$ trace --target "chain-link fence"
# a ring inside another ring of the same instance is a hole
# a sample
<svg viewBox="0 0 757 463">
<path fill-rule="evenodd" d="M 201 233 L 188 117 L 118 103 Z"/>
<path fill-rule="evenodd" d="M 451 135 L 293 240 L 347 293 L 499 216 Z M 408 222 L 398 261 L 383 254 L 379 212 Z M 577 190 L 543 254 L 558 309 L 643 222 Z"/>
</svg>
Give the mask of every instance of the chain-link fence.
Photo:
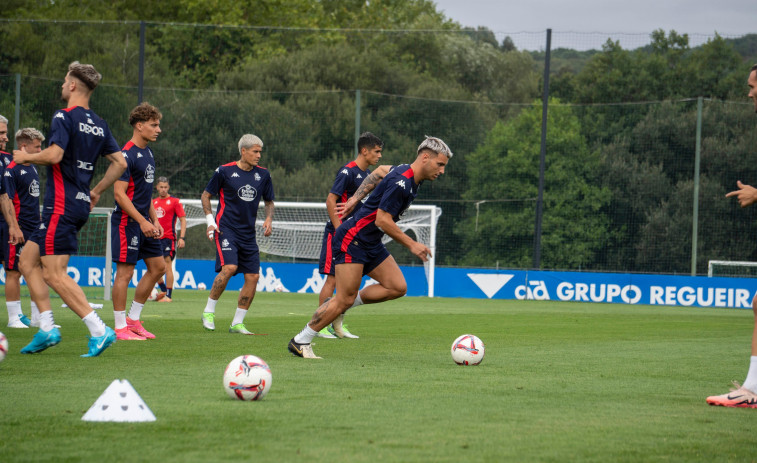
<svg viewBox="0 0 757 463">
<path fill-rule="evenodd" d="M 206 63 L 182 44 L 198 43 L 212 57 L 212 43 L 260 44 L 271 31 L 154 24 L 147 27 L 143 87 L 136 86 L 140 64 L 139 23 L 69 24 L 0 22 L 0 33 L 33 36 L 28 49 L 54 47 L 76 28 L 91 41 L 93 56 L 77 58 L 111 70 L 93 96 L 92 108 L 109 123 L 120 144 L 132 137 L 126 117 L 140 97 L 159 107 L 163 114 L 161 138 L 151 146 L 156 154 L 157 174 L 169 177 L 173 196 L 197 199 L 216 166 L 238 158 L 236 144 L 242 133 L 257 133 L 265 142 L 262 164 L 272 172 L 277 200 L 324 202 L 338 168 L 354 157 L 356 133 L 371 130 L 386 142 L 382 164 L 410 163 L 424 134 L 442 137 L 455 153 L 444 176 L 422 186 L 416 204 L 438 204 L 443 210 L 438 226 L 437 261 L 439 265 L 514 268 L 533 267 L 541 130 L 540 73 L 544 34 L 516 36 L 516 42 L 530 41 L 541 53 L 512 52 L 510 64 L 497 72 L 512 72 L 522 60 L 525 79 L 503 76 L 501 103 L 493 96 L 460 100 L 455 91 L 417 85 L 412 95 L 363 89 L 288 88 L 284 76 L 273 75 L 244 78 L 245 73 L 231 74 L 219 85 L 219 67 L 226 62 Z M 570 104 L 549 102 L 540 267 L 553 269 L 677 273 L 706 273 L 708 260 L 757 260 L 753 210 L 743 210 L 723 196 L 740 180 L 749 183 L 755 179 L 756 121 L 749 102 L 701 98 L 695 94 L 671 100 L 600 104 Z M 40 60 L 29 50 L 27 66 L 20 72 L 0 76 L 0 113 L 11 119 L 10 127 L 34 126 L 47 133 L 52 113 L 60 106 L 60 83 L 70 58 L 39 52 Z M 180 88 L 171 84 L 164 70 L 180 67 L 182 75 L 216 70 L 213 89 Z M 213 249 L 198 236 L 183 257 L 210 257 Z M 335 32 L 291 31 L 292 40 L 319 37 L 312 46 L 328 41 Z M 583 36 L 556 35 L 560 43 L 582 49 Z M 469 67 L 449 71 L 469 74 L 460 78 L 475 87 L 476 62 Z M 415 258 L 397 247 L 391 248 L 400 263 L 415 264 Z M 408 33 L 386 38 L 387 42 L 418 40 L 426 36 Z M 248 88 L 268 77 L 278 79 L 264 91 Z M 349 40 L 368 40 L 357 31 Z M 113 198 L 104 196 L 99 206 L 109 205 Z"/>
</svg>

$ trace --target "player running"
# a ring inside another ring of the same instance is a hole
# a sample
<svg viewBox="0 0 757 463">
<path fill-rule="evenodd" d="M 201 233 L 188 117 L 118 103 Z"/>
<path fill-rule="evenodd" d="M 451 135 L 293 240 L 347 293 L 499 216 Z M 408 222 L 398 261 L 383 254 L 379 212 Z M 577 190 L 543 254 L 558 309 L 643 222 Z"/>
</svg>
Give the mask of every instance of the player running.
<svg viewBox="0 0 757 463">
<path fill-rule="evenodd" d="M 311 321 L 288 343 L 288 349 L 293 355 L 305 358 L 320 358 L 313 353 L 311 342 L 318 332 L 350 308 L 362 304 L 376 303 L 398 298 L 404 295 L 407 289 L 404 277 L 394 258 L 390 255 L 381 240 L 385 233 L 408 249 L 425 263 L 431 254 L 429 248 L 404 234 L 396 223 L 418 194 L 419 185 L 425 180 L 434 180 L 444 173 L 445 167 L 452 156 L 450 149 L 440 138 L 428 137 L 419 145 L 415 162 L 394 167 L 378 185 L 360 209 L 337 229 L 334 238 L 336 296 L 320 306 L 313 315 Z M 355 193 L 357 201 L 365 195 L 365 183 L 375 185 L 377 177 L 372 174 Z M 379 283 L 359 290 L 363 275 L 368 275 Z"/>
<path fill-rule="evenodd" d="M 70 63 L 60 94 L 69 107 L 55 112 L 51 125 L 49 147 L 36 154 L 29 154 L 22 150 L 14 151 L 14 161 L 18 164 L 30 163 L 47 166 L 47 183 L 41 223 L 22 250 L 20 258 L 20 269 L 27 283 L 32 300 L 36 302 L 40 312 L 40 328 L 30 343 L 22 349 L 21 353 L 37 353 L 59 343 L 61 339 L 60 331 L 55 327 L 49 297 L 48 284 L 83 321 L 90 332 L 88 351 L 83 357 L 98 356 L 117 339 L 114 330 L 106 326 L 89 304 L 83 291 L 66 272 L 70 255 L 78 250 L 77 234 L 87 221 L 91 208 L 95 206 L 101 194 L 119 178 L 126 168 L 126 162 L 106 122 L 89 108 L 90 97 L 102 77 L 93 66 L 76 62 Z M 90 192 L 90 187 L 95 165 L 102 155 L 111 163 L 101 181 Z"/>
<path fill-rule="evenodd" d="M 201 199 L 208 226 L 207 235 L 216 245 L 216 264 L 215 269 L 218 274 L 214 280 L 202 318 L 203 327 L 212 332 L 215 328 L 215 307 L 230 278 L 238 273 L 244 273 L 244 282 L 239 295 L 237 308 L 228 332 L 249 335 L 254 334 L 245 327 L 244 319 L 255 295 L 260 269 L 259 251 L 257 247 L 255 225 L 259 203 L 262 197 L 265 204 L 264 236 L 271 236 L 274 210 L 274 191 L 270 173 L 258 165 L 262 152 L 263 142 L 258 136 L 247 134 L 242 136 L 238 143 L 240 160 L 217 167 L 202 195 Z M 214 219 L 210 201 L 211 196 L 219 196 L 219 205 Z"/>
<path fill-rule="evenodd" d="M 161 278 L 158 282 L 161 291 L 155 299 L 159 302 L 172 302 L 172 293 L 174 278 L 172 263 L 175 257 L 176 249 L 183 249 L 185 245 L 185 236 L 187 224 L 185 211 L 179 199 L 169 195 L 169 182 L 167 177 L 159 177 L 156 186 L 158 197 L 153 200 L 153 206 L 164 233 L 160 241 L 166 267 L 165 276 L 165 281 Z M 177 217 L 180 221 L 180 233 L 177 240 L 175 233 Z"/>
<path fill-rule="evenodd" d="M 337 211 L 337 205 L 346 201 L 353 195 L 360 185 L 371 173 L 369 167 L 377 164 L 381 158 L 383 146 L 383 141 L 375 135 L 369 132 L 365 132 L 357 139 L 358 155 L 356 159 L 341 167 L 337 173 L 334 182 L 326 200 L 326 208 L 330 219 L 325 226 L 319 264 L 319 273 L 327 276 L 319 296 L 319 308 L 328 298 L 333 296 L 335 287 L 335 266 L 333 262 L 332 243 L 335 229 L 350 216 L 340 217 Z M 340 314 L 333 322 L 318 333 L 318 337 L 329 338 L 359 338 L 351 333 L 343 322 L 344 314 Z M 356 208 L 352 213 L 356 212 Z"/>
<path fill-rule="evenodd" d="M 757 294 L 752 301 L 752 305 L 755 316 L 751 350 L 750 366 L 743 385 L 734 382 L 736 388 L 728 393 L 716 396 L 706 397 L 707 404 L 741 408 L 757 408 Z M 736 181 L 739 189 L 728 193 L 725 197 L 735 197 L 743 208 L 757 202 L 757 189 L 749 185 L 745 185 L 740 181 Z M 757 110 L 757 64 L 750 69 L 747 82 L 749 89 L 748 97 L 753 101 L 755 113 Z"/>
<path fill-rule="evenodd" d="M 12 203 L 15 217 L 25 240 L 39 227 L 40 221 L 39 205 L 40 187 L 39 175 L 35 167 L 29 163 L 20 165 L 11 161 L 2 177 L 5 190 Z M 24 243 L 10 243 L 8 239 L 2 239 L 3 256 L 6 256 L 4 264 L 6 275 L 6 302 L 9 318 L 8 326 L 12 328 L 28 328 L 28 325 L 39 327 L 39 311 L 34 301 L 31 302 L 31 321 L 24 315 L 21 308 L 19 258 Z M 33 154 L 41 151 L 41 144 L 45 137 L 41 132 L 33 128 L 25 128 L 18 131 L 15 135 L 16 146 L 23 151 Z"/>
<path fill-rule="evenodd" d="M 166 270 L 159 238 L 164 235 L 151 200 L 155 173 L 154 154 L 147 144 L 156 141 L 161 132 L 160 123 L 162 115 L 158 109 L 145 101 L 132 110 L 128 120 L 133 129 L 133 137 L 123 148 L 123 155 L 128 167 L 114 185 L 115 208 L 111 218 L 111 237 L 112 259 L 118 265 L 113 288 L 113 306 L 117 340 L 137 340 L 154 339 L 155 335 L 145 329 L 140 319 L 143 307 L 154 286 Z M 136 287 L 128 316 L 125 309 L 129 283 L 133 276 L 136 264 L 140 260 L 144 260 L 147 270 L 140 279 Z"/>
</svg>

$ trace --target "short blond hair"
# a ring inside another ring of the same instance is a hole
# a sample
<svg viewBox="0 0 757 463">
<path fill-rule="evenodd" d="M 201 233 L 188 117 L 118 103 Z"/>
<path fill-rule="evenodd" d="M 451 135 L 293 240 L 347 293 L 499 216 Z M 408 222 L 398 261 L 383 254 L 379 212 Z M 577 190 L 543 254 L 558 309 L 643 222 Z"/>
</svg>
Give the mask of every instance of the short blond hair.
<svg viewBox="0 0 757 463">
<path fill-rule="evenodd" d="M 40 142 L 45 141 L 45 136 L 38 130 L 34 128 L 29 127 L 18 130 L 15 135 L 15 140 L 17 145 L 30 142 L 34 140 L 40 140 Z"/>
<path fill-rule="evenodd" d="M 76 78 L 86 85 L 90 91 L 94 90 L 97 86 L 102 78 L 102 74 L 98 73 L 92 64 L 83 64 L 77 61 L 74 61 L 69 65 L 68 72 L 71 76 Z"/>
<path fill-rule="evenodd" d="M 426 136 L 426 138 L 419 146 L 417 151 L 419 155 L 425 150 L 431 151 L 437 155 L 444 154 L 447 158 L 451 158 L 453 154 L 450 149 L 445 142 L 438 138 L 434 137 Z"/>
</svg>

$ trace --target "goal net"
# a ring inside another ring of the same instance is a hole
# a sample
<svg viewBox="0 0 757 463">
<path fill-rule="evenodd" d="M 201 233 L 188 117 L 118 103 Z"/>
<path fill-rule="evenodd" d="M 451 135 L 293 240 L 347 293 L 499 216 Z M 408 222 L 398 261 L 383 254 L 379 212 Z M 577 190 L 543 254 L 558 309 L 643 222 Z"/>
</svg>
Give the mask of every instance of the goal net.
<svg viewBox="0 0 757 463">
<path fill-rule="evenodd" d="M 712 260 L 708 264 L 708 277 L 748 277 L 750 278 L 757 277 L 757 262 Z"/>
<path fill-rule="evenodd" d="M 329 219 L 325 203 L 291 202 L 275 202 L 275 209 L 272 236 L 263 237 L 264 204 L 261 200 L 256 227 L 256 232 L 260 251 L 269 254 L 297 259 L 319 260 L 324 228 Z M 412 205 L 403 215 L 397 224 L 403 232 L 411 232 L 417 241 L 427 246 L 434 257 L 424 264 L 428 288 L 428 296 L 433 297 L 436 245 L 436 227 L 441 211 L 439 207 L 428 205 Z M 180 199 L 186 213 L 187 228 L 199 225 L 206 226 L 205 216 L 200 200 L 190 199 Z M 215 212 L 217 206 L 217 200 L 212 200 L 211 204 Z M 392 239 L 385 235 L 384 242 L 388 242 Z"/>
</svg>

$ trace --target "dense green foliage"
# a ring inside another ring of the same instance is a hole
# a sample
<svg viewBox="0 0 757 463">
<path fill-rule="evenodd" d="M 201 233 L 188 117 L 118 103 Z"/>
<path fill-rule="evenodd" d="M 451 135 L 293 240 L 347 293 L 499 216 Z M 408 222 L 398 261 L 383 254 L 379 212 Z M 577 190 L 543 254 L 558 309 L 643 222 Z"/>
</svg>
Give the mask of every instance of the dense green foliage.
<svg viewBox="0 0 757 463">
<path fill-rule="evenodd" d="M 92 105 L 107 119 L 121 143 L 132 134 L 124 116 L 137 101 L 140 19 L 145 25 L 144 99 L 162 108 L 164 133 L 156 147 L 160 174 L 170 177 L 175 195 L 197 199 L 214 167 L 236 158 L 236 141 L 243 132 L 259 133 L 266 143 L 262 164 L 270 169 L 277 185 L 277 200 L 323 201 L 337 168 L 353 155 L 357 111 L 361 129 L 376 132 L 386 143 L 382 164 L 410 162 L 423 135 L 441 136 L 456 153 L 443 179 L 422 187 L 418 201 L 438 203 L 444 210 L 439 226 L 439 259 L 442 264 L 523 267 L 531 266 L 541 120 L 542 69 L 545 53 L 517 50 L 511 37 L 502 38 L 483 28 L 465 30 L 439 13 L 429 0 L 335 0 L 217 1 L 173 0 L 146 7 L 134 1 L 54 1 L 9 0 L 0 12 L 0 114 L 13 115 L 15 74 L 21 75 L 21 121 L 46 130 L 57 99 L 57 86 L 69 61 L 93 62 L 105 77 Z M 698 257 L 700 273 L 708 260 L 757 257 L 755 240 L 742 239 L 750 219 L 721 197 L 740 179 L 749 182 L 754 178 L 755 132 L 750 106 L 730 103 L 744 101 L 746 71 L 757 58 L 757 35 L 728 40 L 716 34 L 703 45 L 691 48 L 687 34 L 656 30 L 648 45 L 628 51 L 609 38 L 601 50 L 577 51 L 563 48 L 553 51 L 541 266 L 545 268 L 686 272 L 690 264 L 696 98 L 704 97 Z M 399 255 L 401 263 L 415 263 L 414 257 Z"/>
</svg>

